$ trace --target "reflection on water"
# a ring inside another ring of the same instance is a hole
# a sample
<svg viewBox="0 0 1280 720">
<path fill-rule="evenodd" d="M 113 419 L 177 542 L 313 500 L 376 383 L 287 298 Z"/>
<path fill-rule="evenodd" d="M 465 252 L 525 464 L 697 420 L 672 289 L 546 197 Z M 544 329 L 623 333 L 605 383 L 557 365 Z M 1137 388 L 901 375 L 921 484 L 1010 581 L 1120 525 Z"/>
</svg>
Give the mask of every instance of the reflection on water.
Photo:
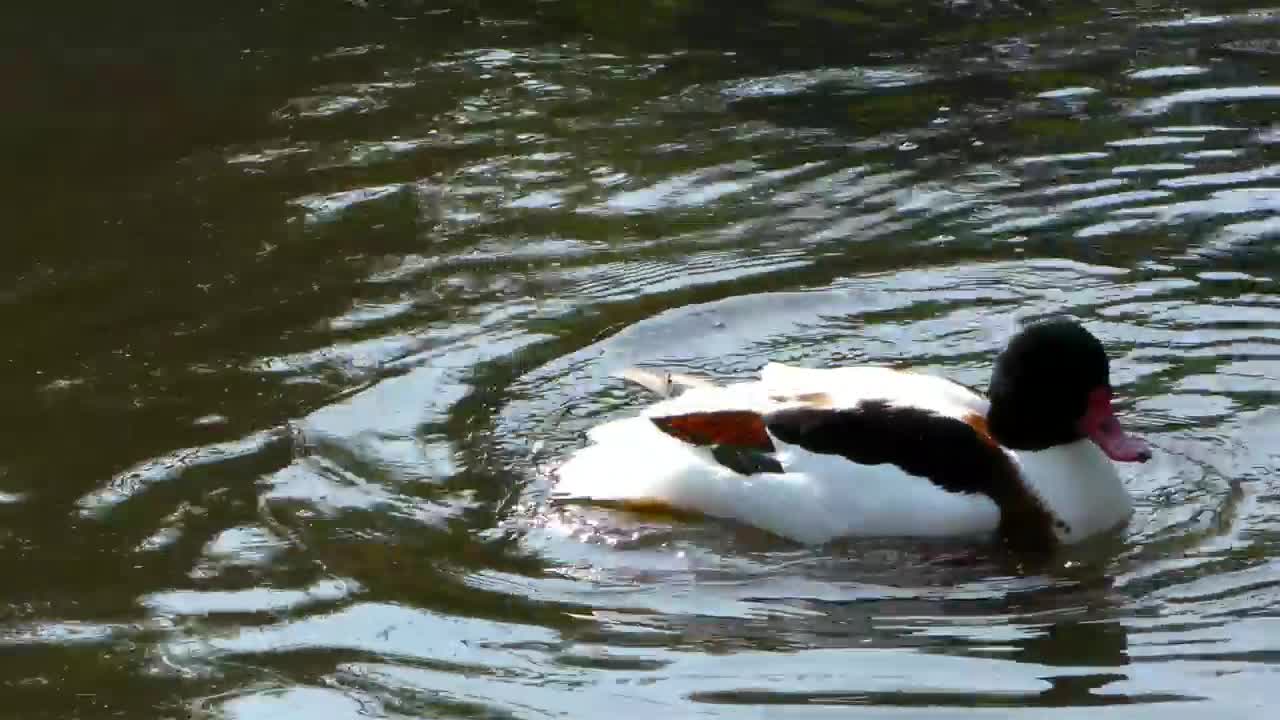
<svg viewBox="0 0 1280 720">
<path fill-rule="evenodd" d="M 3 685 L 21 717 L 145 715 L 235 717 L 595 717 L 604 703 L 613 715 L 828 716 L 854 706 L 913 717 L 1004 716 L 1018 708 L 1061 716 L 1254 718 L 1278 700 L 1270 680 L 1280 648 L 1280 491 L 1276 487 L 1280 328 L 1275 241 L 1280 235 L 1279 10 L 1203 0 L 1195 6 L 1056 4 L 739 3 L 547 3 L 355 2 L 316 7 L 247 0 L 122 17 L 23 10 L 15 28 L 64 33 L 59 45 L 17 41 L 0 82 L 15 111 L 0 121 L 19 144 L 3 177 L 12 249 L 0 289 L 9 342 L 0 465 Z M 1123 470 L 1138 511 L 1125 531 L 1031 568 L 982 548 L 884 540 L 805 549 L 727 522 L 545 506 L 547 472 L 597 421 L 633 412 L 645 399 L 611 374 L 635 363 L 739 379 L 769 360 L 821 366 L 872 361 L 915 366 L 983 387 L 993 355 L 1020 320 L 1062 310 L 1080 316 L 1108 344 L 1127 419 L 1158 448 L 1155 461 Z"/>
</svg>

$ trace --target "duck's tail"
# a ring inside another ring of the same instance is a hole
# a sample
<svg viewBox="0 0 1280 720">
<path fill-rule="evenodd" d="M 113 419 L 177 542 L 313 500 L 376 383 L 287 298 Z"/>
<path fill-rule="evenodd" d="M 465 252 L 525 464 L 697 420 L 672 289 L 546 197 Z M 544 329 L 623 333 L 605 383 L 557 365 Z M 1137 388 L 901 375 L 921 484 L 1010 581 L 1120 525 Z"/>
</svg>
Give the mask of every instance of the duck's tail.
<svg viewBox="0 0 1280 720">
<path fill-rule="evenodd" d="M 617 372 L 617 376 L 637 384 L 662 398 L 676 397 L 685 390 L 696 388 L 714 388 L 719 386 L 712 381 L 681 373 L 659 372 L 633 367 Z"/>
</svg>

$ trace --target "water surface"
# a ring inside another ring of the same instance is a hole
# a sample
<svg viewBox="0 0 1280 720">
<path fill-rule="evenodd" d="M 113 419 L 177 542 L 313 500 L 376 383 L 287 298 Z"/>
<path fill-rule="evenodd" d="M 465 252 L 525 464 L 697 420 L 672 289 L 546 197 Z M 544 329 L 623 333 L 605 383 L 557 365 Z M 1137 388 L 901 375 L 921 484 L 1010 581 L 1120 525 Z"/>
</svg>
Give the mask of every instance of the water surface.
<svg viewBox="0 0 1280 720">
<path fill-rule="evenodd" d="M 16 10 L 3 66 L 7 261 L 0 271 L 0 316 L 7 331 L 0 411 L 0 682 L 13 717 L 450 718 L 849 717 L 1261 718 L 1274 703 L 1280 643 L 1280 291 L 1280 9 L 1229 2 L 1156 3 L 630 2 L 139 2 Z M 594 423 L 636 411 L 646 398 L 610 374 L 633 364 L 746 379 L 767 360 L 822 366 L 874 361 L 928 369 L 983 388 L 993 355 L 1019 322 L 1056 311 L 1077 315 L 1108 344 L 1125 417 L 1158 450 L 1152 463 L 1123 468 L 1138 511 L 1124 532 L 1030 568 L 984 549 L 874 540 L 807 549 L 727 523 L 547 507 L 548 472 Z"/>
</svg>

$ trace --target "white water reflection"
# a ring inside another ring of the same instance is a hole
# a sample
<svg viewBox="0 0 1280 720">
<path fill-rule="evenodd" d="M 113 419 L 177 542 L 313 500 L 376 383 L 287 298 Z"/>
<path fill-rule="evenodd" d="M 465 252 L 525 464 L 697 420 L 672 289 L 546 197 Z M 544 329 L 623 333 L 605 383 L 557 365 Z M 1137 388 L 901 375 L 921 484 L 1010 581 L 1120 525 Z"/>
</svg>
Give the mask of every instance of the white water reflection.
<svg viewBox="0 0 1280 720">
<path fill-rule="evenodd" d="M 1147 116 L 1165 114 L 1175 109 L 1188 104 L 1198 105 L 1250 101 L 1264 101 L 1280 99 L 1280 86 L 1260 85 L 1258 86 L 1207 88 L 1181 91 L 1144 101 L 1135 108 L 1134 114 Z"/>
</svg>

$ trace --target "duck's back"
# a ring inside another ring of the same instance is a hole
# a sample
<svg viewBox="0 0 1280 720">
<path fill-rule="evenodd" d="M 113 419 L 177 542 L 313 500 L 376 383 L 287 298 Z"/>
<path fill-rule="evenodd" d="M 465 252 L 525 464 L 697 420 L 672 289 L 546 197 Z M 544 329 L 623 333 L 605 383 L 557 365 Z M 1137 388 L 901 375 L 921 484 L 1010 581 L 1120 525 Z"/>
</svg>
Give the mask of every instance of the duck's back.
<svg viewBox="0 0 1280 720">
<path fill-rule="evenodd" d="M 772 395 L 791 396 L 812 393 L 827 393 L 836 407 L 851 408 L 862 402 L 881 400 L 891 405 L 924 409 L 955 418 L 975 414 L 985 417 L 989 406 L 987 400 L 970 389 L 944 378 L 932 375 L 877 366 L 862 366 L 826 369 L 803 368 L 771 362 L 762 368 L 760 384 Z"/>
<path fill-rule="evenodd" d="M 649 507 L 662 506 L 741 521 L 802 542 L 820 542 L 840 536 L 949 536 L 987 532 L 998 526 L 999 510 L 989 498 L 979 493 L 943 489 L 935 479 L 903 470 L 932 452 L 918 424 L 900 424 L 911 416 L 936 418 L 951 436 L 976 433 L 965 420 L 985 416 L 987 402 L 972 391 L 941 378 L 878 367 L 810 369 L 771 363 L 762 370 L 760 380 L 722 386 L 700 385 L 646 408 L 639 416 L 606 423 L 588 432 L 590 443 L 557 469 L 556 498 Z M 698 442 L 698 434 L 709 432 L 732 442 Z M 883 454 L 915 455 L 897 463 Z M 848 441 L 849 449 L 826 447 Z M 911 436 L 894 435 L 899 426 Z M 671 422 L 665 432 L 658 424 Z M 886 448 L 884 437 L 896 444 Z"/>
</svg>

